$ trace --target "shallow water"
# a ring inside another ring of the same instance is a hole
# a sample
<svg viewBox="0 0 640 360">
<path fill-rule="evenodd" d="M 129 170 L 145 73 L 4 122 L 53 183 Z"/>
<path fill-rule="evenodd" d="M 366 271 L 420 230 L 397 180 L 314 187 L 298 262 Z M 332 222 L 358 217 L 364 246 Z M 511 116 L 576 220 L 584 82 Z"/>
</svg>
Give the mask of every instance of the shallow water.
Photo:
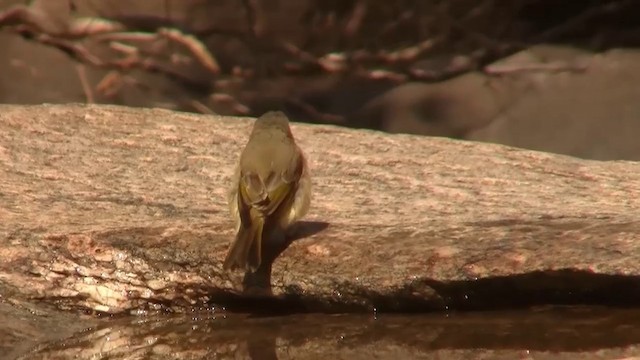
<svg viewBox="0 0 640 360">
<path fill-rule="evenodd" d="M 603 359 L 640 357 L 640 310 L 570 307 L 553 307 L 518 311 L 504 311 L 417 315 L 342 315 L 304 314 L 284 316 L 256 316 L 236 314 L 195 313 L 190 316 L 164 316 L 112 319 L 107 319 L 97 327 L 79 332 L 63 340 L 43 344 L 23 355 L 21 359 L 282 359 L 426 359 L 435 358 L 458 359 Z"/>
</svg>

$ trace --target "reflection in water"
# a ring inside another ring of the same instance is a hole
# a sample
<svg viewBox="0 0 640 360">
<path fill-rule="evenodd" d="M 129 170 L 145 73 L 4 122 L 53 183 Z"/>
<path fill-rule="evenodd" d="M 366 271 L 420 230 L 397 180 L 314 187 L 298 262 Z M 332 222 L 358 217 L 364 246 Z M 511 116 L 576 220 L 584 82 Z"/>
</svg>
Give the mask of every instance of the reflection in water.
<svg viewBox="0 0 640 360">
<path fill-rule="evenodd" d="M 233 314 L 227 315 L 200 314 L 192 317 L 167 316 L 163 317 L 108 320 L 100 327 L 79 333 L 63 341 L 44 345 L 23 356 L 22 359 L 288 359 L 390 359 L 445 358 L 449 359 L 488 358 L 502 358 L 506 359 L 527 357 L 563 359 L 620 358 L 640 355 L 640 311 L 584 308 L 551 308 L 530 311 L 470 313 L 443 315 L 382 315 L 377 317 L 362 315 L 329 315 L 315 314 L 272 317 L 259 317 Z"/>
</svg>

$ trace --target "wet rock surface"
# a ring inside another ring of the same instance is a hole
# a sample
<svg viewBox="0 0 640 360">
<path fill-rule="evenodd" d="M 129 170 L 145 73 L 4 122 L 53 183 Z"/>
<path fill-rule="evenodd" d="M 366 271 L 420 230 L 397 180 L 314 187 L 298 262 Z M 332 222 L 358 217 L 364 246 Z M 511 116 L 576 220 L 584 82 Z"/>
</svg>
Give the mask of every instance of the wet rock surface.
<svg viewBox="0 0 640 360">
<path fill-rule="evenodd" d="M 52 307 L 45 313 L 55 317 L 59 310 L 116 314 L 143 314 L 149 311 L 191 312 L 195 308 L 210 308 L 267 313 L 375 311 L 423 312 L 437 310 L 493 309 L 540 304 L 583 304 L 632 305 L 640 302 L 640 219 L 640 164 L 632 162 L 598 162 L 489 144 L 308 125 L 293 125 L 294 134 L 310 159 L 314 183 L 314 199 L 309 216 L 292 232 L 292 243 L 274 263 L 270 277 L 274 297 L 258 298 L 243 293 L 242 274 L 223 273 L 220 265 L 233 235 L 225 198 L 233 166 L 250 130 L 251 120 L 107 106 L 57 105 L 29 106 L 0 106 L 0 304 L 8 313 L 25 311 L 15 303 Z M 76 326 L 91 326 L 90 320 L 77 321 Z"/>
</svg>

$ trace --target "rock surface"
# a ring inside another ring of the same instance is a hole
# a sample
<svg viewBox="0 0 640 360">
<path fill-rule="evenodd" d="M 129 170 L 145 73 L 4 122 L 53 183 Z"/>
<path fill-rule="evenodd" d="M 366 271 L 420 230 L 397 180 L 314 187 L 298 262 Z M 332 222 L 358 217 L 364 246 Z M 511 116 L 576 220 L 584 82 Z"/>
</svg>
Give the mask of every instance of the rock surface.
<svg viewBox="0 0 640 360">
<path fill-rule="evenodd" d="M 489 144 L 295 124 L 292 131 L 310 159 L 314 183 L 314 199 L 310 213 L 297 230 L 296 239 L 274 263 L 272 277 L 274 301 L 256 303 L 241 294 L 241 274 L 223 273 L 220 265 L 233 235 L 225 199 L 233 166 L 251 128 L 250 120 L 118 107 L 69 105 L 17 106 L 2 105 L 0 109 L 0 291 L 3 301 L 40 301 L 62 308 L 114 313 L 136 313 L 145 309 L 184 310 L 192 307 L 222 305 L 230 309 L 260 309 L 283 306 L 289 310 L 349 311 L 353 310 L 414 311 L 508 307 L 544 303 L 637 304 L 640 299 L 640 163 L 589 161 Z"/>
</svg>

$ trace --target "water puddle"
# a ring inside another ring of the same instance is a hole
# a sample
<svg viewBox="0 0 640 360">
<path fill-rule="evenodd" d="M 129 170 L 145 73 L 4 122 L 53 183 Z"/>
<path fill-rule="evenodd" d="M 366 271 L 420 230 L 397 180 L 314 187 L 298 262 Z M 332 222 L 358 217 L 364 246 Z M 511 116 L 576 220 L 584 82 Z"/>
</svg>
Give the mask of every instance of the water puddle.
<svg viewBox="0 0 640 360">
<path fill-rule="evenodd" d="M 587 307 L 550 307 L 520 311 L 500 311 L 465 313 L 405 315 L 386 314 L 350 315 L 304 314 L 281 316 L 258 316 L 235 314 L 194 313 L 190 316 L 180 315 L 111 319 L 100 322 L 100 326 L 79 332 L 62 340 L 41 344 L 18 358 L 23 359 L 377 359 L 422 359 L 435 358 L 458 359 L 526 359 L 619 359 L 640 357 L 640 310 L 611 309 Z"/>
</svg>

